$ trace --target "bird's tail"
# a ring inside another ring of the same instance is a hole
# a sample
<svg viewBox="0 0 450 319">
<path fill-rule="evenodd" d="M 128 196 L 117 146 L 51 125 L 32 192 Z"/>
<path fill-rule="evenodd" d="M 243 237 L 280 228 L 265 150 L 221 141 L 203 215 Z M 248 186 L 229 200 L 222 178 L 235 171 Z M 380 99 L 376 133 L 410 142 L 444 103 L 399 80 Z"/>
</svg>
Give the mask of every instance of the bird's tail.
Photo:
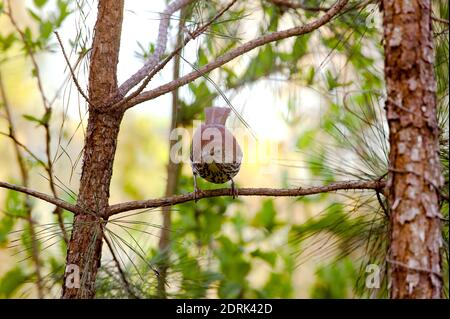
<svg viewBox="0 0 450 319">
<path fill-rule="evenodd" d="M 205 108 L 206 121 L 205 121 L 207 125 L 212 124 L 216 124 L 225 125 L 225 123 L 230 113 L 230 109 L 225 107 L 207 107 L 209 108 Z"/>
</svg>

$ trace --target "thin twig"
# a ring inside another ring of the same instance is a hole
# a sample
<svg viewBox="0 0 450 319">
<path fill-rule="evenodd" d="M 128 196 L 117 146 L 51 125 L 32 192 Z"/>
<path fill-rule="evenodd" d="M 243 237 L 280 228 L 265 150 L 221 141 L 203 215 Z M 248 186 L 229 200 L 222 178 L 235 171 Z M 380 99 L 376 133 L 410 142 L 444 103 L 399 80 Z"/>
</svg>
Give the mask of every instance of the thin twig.
<svg viewBox="0 0 450 319">
<path fill-rule="evenodd" d="M 34 70 L 35 75 L 37 79 L 38 88 L 41 93 L 42 102 L 47 112 L 48 109 L 48 104 L 44 93 L 42 81 L 41 82 L 39 67 L 34 54 L 33 49 L 29 45 L 25 36 L 25 35 L 16 22 L 12 13 L 12 7 L 11 2 L 12 1 L 8 0 L 8 10 L 5 10 L 5 12 L 15 29 L 19 34 L 26 50 L 31 60 Z"/>
<path fill-rule="evenodd" d="M 59 43 L 64 57 L 71 74 L 73 80 L 79 92 L 88 104 L 92 107 L 94 107 L 94 106 L 90 101 L 88 97 L 84 92 L 80 85 L 72 68 L 70 62 L 66 53 L 63 45 L 58 32 L 54 31 L 56 32 L 54 32 Z"/>
<path fill-rule="evenodd" d="M 106 236 L 104 232 L 102 232 L 103 239 L 104 239 L 109 249 L 119 273 L 124 287 L 130 296 L 136 299 L 138 299 L 138 298 L 131 288 L 131 287 L 126 277 L 126 275 L 120 264 L 118 259 L 110 242 Z"/>
<path fill-rule="evenodd" d="M 51 105 L 49 104 L 44 91 L 41 77 L 40 76 L 39 66 L 38 65 L 33 48 L 28 43 L 24 33 L 19 27 L 13 16 L 12 12 L 12 8 L 10 0 L 8 0 L 8 9 L 6 13 L 15 29 L 19 34 L 26 50 L 32 62 L 34 69 L 35 76 L 37 80 L 38 88 L 42 101 L 46 117 L 50 118 L 52 111 Z M 55 199 L 57 196 L 53 174 L 53 168 L 51 156 L 51 137 L 50 126 L 47 120 L 43 125 L 45 132 L 45 142 L 47 162 L 45 169 L 48 175 L 49 179 L 50 188 L 52 192 Z M 68 241 L 68 236 L 65 228 L 61 209 L 58 207 L 52 212 L 56 215 L 62 231 L 64 235 L 63 237 L 67 244 Z"/>
<path fill-rule="evenodd" d="M 14 147 L 22 178 L 22 184 L 27 188 L 29 184 L 29 178 L 28 169 L 26 166 L 20 147 L 19 143 L 17 140 L 15 132 L 15 126 L 12 119 L 11 110 L 6 94 L 6 90 L 3 83 L 2 77 L 0 72 L 0 93 L 6 113 L 6 117 L 9 125 L 9 136 L 14 143 Z M 41 263 L 39 253 L 38 241 L 36 239 L 36 234 L 34 224 L 32 217 L 32 208 L 27 194 L 25 200 L 25 213 L 27 215 L 23 218 L 27 220 L 29 225 L 31 240 L 32 240 L 31 251 L 31 256 L 35 265 L 37 293 L 39 298 L 44 298 L 44 287 L 42 282 L 41 269 Z"/>
<path fill-rule="evenodd" d="M 448 25 L 446 26 L 450 25 L 450 24 L 449 20 L 448 20 L 441 18 L 433 16 L 432 15 L 432 20 L 434 20 L 434 21 L 442 23 Z"/>
<path fill-rule="evenodd" d="M 40 159 L 24 144 L 17 139 L 14 133 L 10 131 L 10 133 L 9 134 L 2 132 L 0 132 L 0 135 L 10 138 L 14 143 L 16 145 L 23 149 L 23 150 L 39 163 L 45 170 L 47 166 L 45 162 Z"/>
<path fill-rule="evenodd" d="M 385 186 L 385 181 L 376 180 L 372 181 L 348 181 L 332 183 L 325 186 L 316 186 L 305 188 L 286 189 L 262 188 L 239 188 L 239 196 L 261 196 L 284 197 L 298 197 L 323 193 L 331 192 L 339 190 L 382 190 Z M 174 205 L 195 200 L 195 194 L 192 192 L 190 193 L 163 198 L 126 202 L 109 206 L 108 216 L 136 209 L 155 208 Z M 207 190 L 200 191 L 197 195 L 197 199 L 224 196 L 233 196 L 229 188 L 219 188 L 221 189 Z"/>
</svg>

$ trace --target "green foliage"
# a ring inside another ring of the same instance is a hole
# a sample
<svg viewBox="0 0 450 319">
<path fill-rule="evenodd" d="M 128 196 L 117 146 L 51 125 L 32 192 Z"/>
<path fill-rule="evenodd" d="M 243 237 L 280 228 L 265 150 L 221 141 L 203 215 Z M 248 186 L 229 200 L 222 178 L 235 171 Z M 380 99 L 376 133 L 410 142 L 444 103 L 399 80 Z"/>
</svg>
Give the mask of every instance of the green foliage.
<svg viewBox="0 0 450 319">
<path fill-rule="evenodd" d="M 142 43 L 138 42 L 137 44 L 140 50 L 135 52 L 135 56 L 144 61 L 145 61 L 153 54 L 155 49 L 155 45 L 153 43 L 149 43 L 147 48 L 145 47 L 144 46 Z"/>
<path fill-rule="evenodd" d="M 261 227 L 265 229 L 270 233 L 274 228 L 276 226 L 276 222 L 275 220 L 277 212 L 276 211 L 272 200 L 268 199 L 269 200 L 264 200 L 262 203 L 262 207 L 258 213 L 256 215 L 253 220 L 252 225 L 256 227 Z"/>
<path fill-rule="evenodd" d="M 36 7 L 41 8 L 46 4 L 48 0 L 33 0 L 33 4 L 34 3 Z"/>
<path fill-rule="evenodd" d="M 9 298 L 13 297 L 15 292 L 25 283 L 29 280 L 29 276 L 25 274 L 23 269 L 21 266 L 17 266 L 5 273 L 1 279 L 0 277 L 0 298 Z"/>
<path fill-rule="evenodd" d="M 8 191 L 5 202 L 5 210 L 6 214 L 0 219 L 0 247 L 8 243 L 8 234 L 12 231 L 15 224 L 18 218 L 27 216 L 26 215 L 24 204 L 24 196 L 17 192 L 12 191 Z"/>
<path fill-rule="evenodd" d="M 51 113 L 50 111 L 46 111 L 42 118 L 40 118 L 40 119 L 28 114 L 24 114 L 23 116 L 26 120 L 37 123 L 37 126 L 44 126 L 48 125 L 51 118 Z"/>
<path fill-rule="evenodd" d="M 6 35 L 0 34 L 0 53 L 8 51 L 12 46 L 17 39 L 16 34 L 12 33 L 10 33 Z"/>
<path fill-rule="evenodd" d="M 326 266 L 321 266 L 316 271 L 316 281 L 313 286 L 311 292 L 311 297 L 318 299 L 336 299 L 351 298 L 352 296 L 351 292 L 356 278 L 356 270 L 352 261 L 348 259 L 345 259 Z"/>
<path fill-rule="evenodd" d="M 227 237 L 222 236 L 217 239 L 218 244 L 218 248 L 215 253 L 219 260 L 220 264 L 220 270 L 224 277 L 220 284 L 218 294 L 220 298 L 236 298 L 243 297 L 244 292 L 248 287 L 248 283 L 245 279 L 249 273 L 251 266 L 244 253 L 243 247 L 238 244 L 234 243 Z"/>
<path fill-rule="evenodd" d="M 45 50 L 49 50 L 49 42 L 54 31 L 61 27 L 62 24 L 72 12 L 69 7 L 73 0 L 57 0 L 56 5 L 56 10 L 47 14 L 44 14 L 43 10 L 49 0 L 34 0 L 33 2 L 37 10 L 30 8 L 26 9 L 29 15 L 36 23 L 38 27 L 38 32 L 34 34 L 29 26 L 23 30 L 23 49 L 26 55 L 31 49 L 31 52 L 35 52 Z"/>
</svg>

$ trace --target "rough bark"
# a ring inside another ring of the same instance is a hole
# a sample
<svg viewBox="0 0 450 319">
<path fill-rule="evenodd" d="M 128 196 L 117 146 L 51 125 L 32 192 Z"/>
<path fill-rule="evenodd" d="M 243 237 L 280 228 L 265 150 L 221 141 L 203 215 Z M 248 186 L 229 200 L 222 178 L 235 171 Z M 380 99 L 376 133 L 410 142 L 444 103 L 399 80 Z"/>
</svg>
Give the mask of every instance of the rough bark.
<svg viewBox="0 0 450 319">
<path fill-rule="evenodd" d="M 98 11 L 93 40 L 89 79 L 89 99 L 95 107 L 90 106 L 88 123 L 85 142 L 81 180 L 77 204 L 83 210 L 74 219 L 72 235 L 68 246 L 65 279 L 63 285 L 63 298 L 93 298 L 95 294 L 95 278 L 100 265 L 102 242 L 103 237 L 101 224 L 107 221 L 107 215 L 110 183 L 112 175 L 112 170 L 118 135 L 123 113 L 119 112 L 108 112 L 108 105 L 104 105 L 105 101 L 110 101 L 118 92 L 116 75 L 120 42 L 121 28 L 123 16 L 123 0 L 100 0 L 98 4 Z M 79 270 L 79 285 L 69 284 L 68 277 L 75 265 Z"/>
<path fill-rule="evenodd" d="M 431 0 L 383 0 L 384 20 L 385 73 L 388 97 L 386 104 L 388 121 L 390 132 L 390 171 L 387 188 L 390 207 L 391 229 L 391 239 L 389 259 L 392 298 L 440 298 L 442 286 L 440 249 L 442 245 L 439 204 L 439 188 L 443 183 L 438 155 L 439 148 L 438 139 L 439 132 L 436 114 L 436 84 L 433 68 L 434 58 L 431 19 Z"/>
</svg>

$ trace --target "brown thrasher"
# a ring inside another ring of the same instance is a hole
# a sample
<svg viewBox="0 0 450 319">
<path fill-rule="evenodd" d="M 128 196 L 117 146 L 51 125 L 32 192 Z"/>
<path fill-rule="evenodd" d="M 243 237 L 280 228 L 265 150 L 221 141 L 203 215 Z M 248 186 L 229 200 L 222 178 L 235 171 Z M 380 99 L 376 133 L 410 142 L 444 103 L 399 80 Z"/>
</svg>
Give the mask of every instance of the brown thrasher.
<svg viewBox="0 0 450 319">
<path fill-rule="evenodd" d="M 239 145 L 231 132 L 225 127 L 225 123 L 230 112 L 230 108 L 218 107 L 209 107 L 205 109 L 206 121 L 194 132 L 191 148 L 190 159 L 194 177 L 194 195 L 195 201 L 197 201 L 199 189 L 197 185 L 197 175 L 212 183 L 220 184 L 231 180 L 231 193 L 234 199 L 237 195 L 237 190 L 234 183 L 233 178 L 239 171 L 242 159 L 242 152 Z"/>
</svg>

